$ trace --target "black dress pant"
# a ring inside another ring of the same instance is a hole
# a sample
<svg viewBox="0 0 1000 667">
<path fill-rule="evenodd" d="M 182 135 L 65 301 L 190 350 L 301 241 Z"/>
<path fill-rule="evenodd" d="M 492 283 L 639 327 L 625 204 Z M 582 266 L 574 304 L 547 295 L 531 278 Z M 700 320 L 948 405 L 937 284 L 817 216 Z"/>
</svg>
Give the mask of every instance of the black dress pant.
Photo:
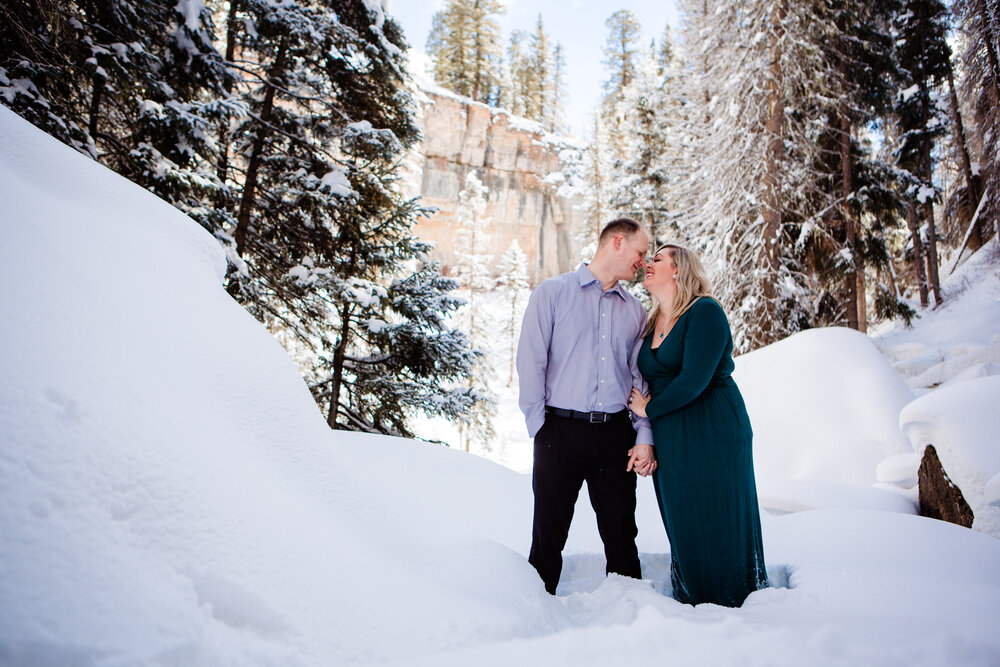
<svg viewBox="0 0 1000 667">
<path fill-rule="evenodd" d="M 539 573 L 548 592 L 555 594 L 562 567 L 562 551 L 566 542 L 581 484 L 586 481 L 607 561 L 606 571 L 641 579 L 641 573 L 636 543 L 637 529 L 635 521 L 636 497 L 636 473 L 626 471 L 628 452 L 635 443 L 636 434 L 628 418 L 599 424 L 546 414 L 545 422 L 534 438 L 534 462 L 532 480 L 534 499 L 533 530 L 529 561 Z"/>
</svg>

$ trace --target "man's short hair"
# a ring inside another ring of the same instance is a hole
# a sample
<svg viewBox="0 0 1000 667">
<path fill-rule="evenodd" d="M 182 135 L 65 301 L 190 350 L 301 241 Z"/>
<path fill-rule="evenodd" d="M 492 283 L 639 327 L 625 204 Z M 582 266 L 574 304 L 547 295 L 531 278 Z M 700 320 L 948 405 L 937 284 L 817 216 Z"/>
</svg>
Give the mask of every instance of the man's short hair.
<svg viewBox="0 0 1000 667">
<path fill-rule="evenodd" d="M 627 217 L 623 217 L 611 221 L 604 226 L 599 236 L 598 244 L 600 245 L 619 234 L 629 237 L 641 229 L 641 225 L 633 219 Z"/>
</svg>

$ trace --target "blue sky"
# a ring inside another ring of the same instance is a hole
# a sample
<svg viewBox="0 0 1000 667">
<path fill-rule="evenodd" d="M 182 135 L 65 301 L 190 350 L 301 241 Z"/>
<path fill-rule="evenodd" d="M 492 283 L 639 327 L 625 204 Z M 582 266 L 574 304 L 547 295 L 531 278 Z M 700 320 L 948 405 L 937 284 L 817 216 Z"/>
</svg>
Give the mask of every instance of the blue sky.
<svg viewBox="0 0 1000 667">
<path fill-rule="evenodd" d="M 603 50 L 608 34 L 605 21 L 617 9 L 630 9 L 641 23 L 645 43 L 654 38 L 658 40 L 668 22 L 676 40 L 679 24 L 678 13 L 673 0 L 622 0 L 612 3 L 599 0 L 563 0 L 557 3 L 534 0 L 506 0 L 506 12 L 499 17 L 504 46 L 512 29 L 533 30 L 540 13 L 546 32 L 552 41 L 561 43 L 566 57 L 568 97 L 564 104 L 571 131 L 580 136 L 589 136 L 592 113 L 598 102 L 602 83 L 609 77 L 603 62 Z M 445 6 L 445 0 L 388 0 L 388 11 L 401 25 L 413 50 L 423 51 L 433 13 Z"/>
</svg>

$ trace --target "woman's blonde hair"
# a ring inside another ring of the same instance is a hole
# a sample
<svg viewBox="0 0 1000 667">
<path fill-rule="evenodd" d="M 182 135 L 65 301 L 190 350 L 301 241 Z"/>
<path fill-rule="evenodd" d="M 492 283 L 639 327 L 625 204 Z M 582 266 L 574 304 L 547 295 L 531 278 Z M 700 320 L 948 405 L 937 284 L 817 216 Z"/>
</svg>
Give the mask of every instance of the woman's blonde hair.
<svg viewBox="0 0 1000 667">
<path fill-rule="evenodd" d="M 676 289 L 672 304 L 669 304 L 669 320 L 674 322 L 690 308 L 699 297 L 712 297 L 710 282 L 699 258 L 695 253 L 681 246 L 673 244 L 665 244 L 656 250 L 654 256 L 666 250 L 676 266 Z M 654 306 L 650 312 L 643 335 L 647 335 L 653 330 L 657 319 L 661 312 L 661 304 L 654 298 Z"/>
</svg>

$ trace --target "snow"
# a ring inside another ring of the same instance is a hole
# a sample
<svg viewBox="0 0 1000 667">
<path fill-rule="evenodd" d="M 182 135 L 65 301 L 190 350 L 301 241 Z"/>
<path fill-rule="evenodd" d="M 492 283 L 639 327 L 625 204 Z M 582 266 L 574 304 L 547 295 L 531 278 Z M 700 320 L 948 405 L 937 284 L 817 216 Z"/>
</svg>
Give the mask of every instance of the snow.
<svg viewBox="0 0 1000 667">
<path fill-rule="evenodd" d="M 477 456 L 422 442 L 329 430 L 292 362 L 278 343 L 222 290 L 226 255 L 217 241 L 176 210 L 0 109 L 0 195 L 5 203 L 0 224 L 0 341 L 0 491 L 0 664 L 325 665 L 335 664 L 476 665 L 540 664 L 987 665 L 1000 660 L 997 626 L 1000 594 L 1000 541 L 975 531 L 901 512 L 843 507 L 764 516 L 765 550 L 774 587 L 752 594 L 742 609 L 681 605 L 669 597 L 669 552 L 648 479 L 639 481 L 639 542 L 645 581 L 603 576 L 603 558 L 592 514 L 581 505 L 569 542 L 560 596 L 548 596 L 526 559 L 531 519 L 530 478 Z M 793 360 L 781 360 L 780 344 L 759 358 L 760 372 L 785 371 L 808 358 L 822 363 L 814 381 L 800 378 L 787 390 L 780 374 L 768 380 L 771 391 L 806 393 L 835 403 L 801 406 L 808 414 L 785 416 L 792 427 L 823 413 L 830 429 L 852 419 L 868 440 L 841 453 L 867 462 L 838 466 L 850 479 L 895 444 L 882 438 L 882 420 L 822 381 L 863 379 L 872 400 L 900 400 L 881 368 L 847 370 L 876 362 L 854 335 L 823 332 L 787 341 Z M 838 351 L 863 356 L 821 360 L 812 357 L 825 334 Z M 754 384 L 752 364 L 741 363 L 741 383 Z M 765 387 L 744 387 L 748 397 L 766 395 Z M 818 425 L 805 434 L 802 447 L 818 438 Z M 801 455 L 803 469 L 819 470 Z"/>
<path fill-rule="evenodd" d="M 321 180 L 321 184 L 327 187 L 333 195 L 346 198 L 359 196 L 357 192 L 352 188 L 345 172 L 339 168 L 325 174 Z"/>
</svg>

